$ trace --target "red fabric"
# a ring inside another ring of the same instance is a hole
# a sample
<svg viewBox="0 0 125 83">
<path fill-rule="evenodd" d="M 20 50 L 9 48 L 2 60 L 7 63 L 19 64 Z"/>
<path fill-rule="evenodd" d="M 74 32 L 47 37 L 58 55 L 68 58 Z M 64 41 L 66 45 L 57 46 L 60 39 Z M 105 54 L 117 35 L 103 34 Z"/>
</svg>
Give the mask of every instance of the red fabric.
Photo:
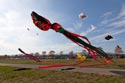
<svg viewBox="0 0 125 83">
<path fill-rule="evenodd" d="M 53 23 L 51 28 L 57 32 L 58 32 L 58 31 L 62 26 L 61 25 L 57 23 Z"/>
<path fill-rule="evenodd" d="M 63 64 L 53 64 L 55 65 L 45 66 L 39 66 L 39 68 L 51 68 L 64 66 Z"/>
<path fill-rule="evenodd" d="M 75 66 L 80 64 L 84 62 L 83 61 L 79 61 L 81 62 L 78 62 L 74 64 L 57 64 L 46 66 L 39 66 L 39 68 L 52 68 L 65 66 Z"/>
<path fill-rule="evenodd" d="M 35 56 L 34 56 L 31 54 L 26 53 L 21 49 L 19 48 L 18 50 L 25 55 L 31 59 L 32 59 L 37 62 L 41 62 L 40 59 L 39 59 Z"/>
<path fill-rule="evenodd" d="M 42 23 L 42 20 L 34 20 L 34 16 L 32 16 L 33 22 L 35 25 L 36 26 L 40 29 L 46 31 L 47 31 L 51 28 L 51 24 L 50 21 L 43 17 L 41 18 L 43 19 L 47 22 L 45 24 L 44 20 Z"/>
</svg>

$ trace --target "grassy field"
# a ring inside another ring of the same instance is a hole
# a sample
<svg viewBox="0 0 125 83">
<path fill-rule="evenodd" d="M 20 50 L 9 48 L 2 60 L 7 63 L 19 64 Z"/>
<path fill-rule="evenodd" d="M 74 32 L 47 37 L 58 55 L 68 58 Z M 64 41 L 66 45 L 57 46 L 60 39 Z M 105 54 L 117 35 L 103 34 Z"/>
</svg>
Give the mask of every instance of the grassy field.
<svg viewBox="0 0 125 83">
<path fill-rule="evenodd" d="M 19 60 L 21 59 L 16 60 L 4 59 L 0 59 L 0 63 L 6 63 L 21 64 L 32 64 L 45 65 L 60 64 L 72 64 L 77 62 L 80 60 L 73 60 L 59 59 L 53 59 L 43 60 L 46 62 L 36 62 L 32 60 Z M 125 59 L 112 59 L 113 62 L 109 63 L 111 64 L 105 65 L 97 66 L 93 66 L 91 67 L 102 68 L 106 68 L 113 69 L 111 68 L 116 69 L 125 69 Z M 79 65 L 81 65 L 96 64 L 97 62 L 91 59 L 88 59 L 88 60 L 84 62 L 81 64 Z M 79 66 L 78 64 L 77 66 Z"/>
<path fill-rule="evenodd" d="M 50 70 L 40 69 L 28 69 L 17 71 L 19 69 L 14 67 L 0 66 L 0 83 L 125 83 L 125 76 L 121 76 L 105 75 L 101 75 L 90 73 L 83 73 L 77 72 L 61 71 Z"/>
<path fill-rule="evenodd" d="M 100 75 L 92 73 L 85 73 L 77 72 L 61 71 L 50 70 L 40 69 L 30 69 L 18 70 L 19 68 L 14 67 L 0 66 L 0 83 L 29 83 L 27 82 L 34 83 L 125 83 L 125 76 L 121 76 L 105 75 Z M 0 59 L 0 63 L 5 63 L 22 64 L 34 64 L 45 65 L 58 64 L 56 63 L 65 64 L 71 64 L 78 61 L 79 60 L 74 60 L 58 59 L 53 60 L 55 59 L 46 60 L 46 62 L 36 62 L 32 60 L 18 60 Z M 112 60 L 116 63 L 111 63 L 108 65 L 100 66 L 96 66 L 94 67 L 103 68 L 112 68 L 121 69 L 125 69 L 125 59 L 114 59 Z M 81 64 L 82 65 L 92 64 L 96 63 L 96 62 L 90 59 Z"/>
</svg>

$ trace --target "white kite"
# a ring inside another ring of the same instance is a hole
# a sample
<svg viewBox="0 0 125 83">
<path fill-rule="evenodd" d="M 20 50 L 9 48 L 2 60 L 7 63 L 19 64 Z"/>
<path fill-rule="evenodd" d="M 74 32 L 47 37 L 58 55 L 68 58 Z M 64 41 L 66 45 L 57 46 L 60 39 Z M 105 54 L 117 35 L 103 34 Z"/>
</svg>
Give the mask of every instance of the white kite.
<svg viewBox="0 0 125 83">
<path fill-rule="evenodd" d="M 80 13 L 79 16 L 80 20 L 81 19 L 88 17 L 83 13 Z"/>
</svg>

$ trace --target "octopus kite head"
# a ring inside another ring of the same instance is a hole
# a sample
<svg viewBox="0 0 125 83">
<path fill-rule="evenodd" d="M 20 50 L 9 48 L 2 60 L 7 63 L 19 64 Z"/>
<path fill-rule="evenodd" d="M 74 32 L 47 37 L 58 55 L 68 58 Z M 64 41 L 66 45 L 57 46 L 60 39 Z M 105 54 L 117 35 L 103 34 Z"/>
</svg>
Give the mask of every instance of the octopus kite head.
<svg viewBox="0 0 125 83">
<path fill-rule="evenodd" d="M 51 27 L 51 24 L 49 20 L 37 14 L 36 12 L 32 11 L 31 16 L 34 24 L 40 29 L 44 31 L 48 31 Z"/>
<path fill-rule="evenodd" d="M 33 10 L 31 14 L 32 18 L 33 21 L 37 20 L 36 16 L 39 15 L 35 12 Z"/>
</svg>

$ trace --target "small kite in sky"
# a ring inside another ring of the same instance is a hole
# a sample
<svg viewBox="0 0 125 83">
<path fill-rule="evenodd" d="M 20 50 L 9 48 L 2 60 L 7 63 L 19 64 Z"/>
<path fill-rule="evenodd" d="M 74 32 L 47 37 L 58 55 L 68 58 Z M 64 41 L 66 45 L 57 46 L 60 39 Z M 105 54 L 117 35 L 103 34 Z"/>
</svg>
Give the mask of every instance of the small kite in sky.
<svg viewBox="0 0 125 83">
<path fill-rule="evenodd" d="M 104 38 L 107 40 L 113 39 L 114 38 L 110 35 L 108 35 Z"/>
<path fill-rule="evenodd" d="M 30 28 L 27 28 L 28 31 L 30 31 Z M 40 33 L 36 33 L 37 37 L 39 34 Z"/>
<path fill-rule="evenodd" d="M 27 28 L 28 31 L 31 31 L 29 30 L 31 29 Z"/>
<path fill-rule="evenodd" d="M 83 19 L 87 17 L 84 13 L 80 13 L 79 16 L 80 19 Z"/>
<path fill-rule="evenodd" d="M 36 33 L 37 36 L 40 34 Z"/>
</svg>

